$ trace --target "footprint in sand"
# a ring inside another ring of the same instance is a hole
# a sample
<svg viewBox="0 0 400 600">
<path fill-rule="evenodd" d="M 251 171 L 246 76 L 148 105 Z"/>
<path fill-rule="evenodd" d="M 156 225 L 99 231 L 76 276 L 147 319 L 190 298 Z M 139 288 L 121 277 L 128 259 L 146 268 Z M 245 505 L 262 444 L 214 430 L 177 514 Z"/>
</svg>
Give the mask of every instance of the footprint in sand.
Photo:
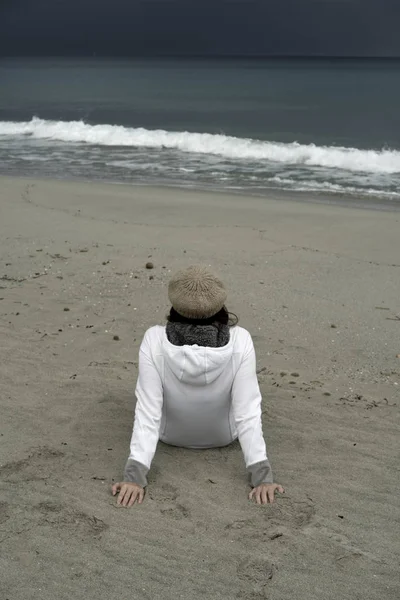
<svg viewBox="0 0 400 600">
<path fill-rule="evenodd" d="M 160 486 L 155 486 L 149 490 L 149 497 L 153 500 L 160 502 L 173 502 L 177 499 L 179 491 L 178 489 L 172 485 L 167 483 Z"/>
<path fill-rule="evenodd" d="M 170 484 L 163 484 L 158 491 L 157 496 L 158 499 L 164 501 L 173 501 L 177 500 L 179 489 Z"/>
<path fill-rule="evenodd" d="M 104 521 L 94 516 L 67 506 L 61 503 L 53 502 L 41 502 L 34 507 L 40 515 L 39 520 L 39 525 L 50 525 L 67 531 L 68 532 L 80 533 L 86 537 L 98 537 L 109 527 Z"/>
<path fill-rule="evenodd" d="M 93 540 L 99 538 L 103 532 L 107 530 L 109 526 L 102 520 L 93 515 L 88 514 L 73 507 L 57 502 L 45 501 L 29 507 L 29 512 L 23 510 L 18 506 L 14 506 L 11 512 L 11 507 L 4 502 L 0 503 L 0 523 L 2 523 L 0 530 L 0 542 L 18 535 L 28 535 L 30 530 L 34 528 L 43 528 L 50 527 L 56 529 L 58 536 L 77 537 L 81 539 L 88 539 Z"/>
<path fill-rule="evenodd" d="M 268 506 L 267 510 L 262 511 L 263 518 L 272 524 L 297 529 L 307 526 L 312 520 L 315 513 L 315 506 L 311 500 L 301 501 L 295 501 L 288 497 L 282 497 L 277 502 L 272 505 Z"/>
<path fill-rule="evenodd" d="M 159 487 L 153 488 L 149 493 L 150 498 L 159 503 L 166 503 L 166 506 L 160 509 L 161 514 L 178 520 L 190 517 L 190 511 L 184 506 L 177 501 L 179 493 L 179 489 L 170 484 L 164 484 Z"/>
<path fill-rule="evenodd" d="M 263 558 L 258 559 L 246 559 L 240 562 L 237 568 L 238 579 L 265 584 L 273 578 L 274 570 L 274 564 Z"/>
<path fill-rule="evenodd" d="M 54 463 L 66 455 L 62 452 L 48 447 L 42 447 L 31 453 L 27 458 L 7 463 L 0 468 L 0 478 L 12 482 L 27 482 L 45 480 L 49 478 L 51 469 Z"/>
<path fill-rule="evenodd" d="M 374 554 L 374 549 L 363 550 L 357 546 L 354 542 L 345 535 L 329 527 L 317 522 L 312 534 L 317 537 L 327 537 L 330 542 L 330 548 L 334 554 L 334 559 L 338 567 L 342 569 L 347 569 L 360 568 L 360 563 L 376 564 L 381 562 L 379 558 Z"/>
<path fill-rule="evenodd" d="M 234 521 L 225 526 L 225 530 L 228 536 L 240 539 L 247 538 L 255 539 L 272 540 L 283 537 L 283 531 L 298 530 L 310 524 L 315 513 L 315 507 L 311 500 L 299 501 L 294 501 L 288 497 L 278 498 L 278 501 L 272 505 L 261 507 L 254 507 L 255 514 L 254 518 Z"/>
<path fill-rule="evenodd" d="M 237 575 L 239 579 L 247 588 L 238 593 L 237 598 L 244 600 L 255 600 L 268 598 L 268 591 L 269 583 L 273 578 L 275 570 L 274 564 L 265 558 L 247 559 L 240 562 L 237 567 Z"/>
<path fill-rule="evenodd" d="M 161 514 L 165 515 L 163 516 L 168 516 L 173 518 L 179 520 L 190 517 L 190 512 L 187 508 L 180 504 L 177 504 L 173 507 L 169 508 L 161 509 Z"/>
<path fill-rule="evenodd" d="M 236 530 L 240 530 L 255 526 L 256 526 L 256 521 L 253 519 L 244 519 L 246 520 L 242 520 L 234 521 L 226 526 L 225 529 L 229 531 Z"/>
</svg>

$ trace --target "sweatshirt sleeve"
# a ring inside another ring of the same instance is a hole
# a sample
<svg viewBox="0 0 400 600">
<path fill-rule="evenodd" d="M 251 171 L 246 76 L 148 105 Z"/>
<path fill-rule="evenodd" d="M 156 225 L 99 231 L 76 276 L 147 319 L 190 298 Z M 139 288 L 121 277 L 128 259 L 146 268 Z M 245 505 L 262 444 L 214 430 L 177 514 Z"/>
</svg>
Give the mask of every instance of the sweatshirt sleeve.
<svg viewBox="0 0 400 600">
<path fill-rule="evenodd" d="M 150 348 L 149 335 L 147 332 L 139 350 L 139 370 L 136 391 L 137 404 L 136 404 L 134 424 L 130 447 L 130 454 L 124 472 L 124 481 L 131 481 L 137 483 L 143 487 L 147 486 L 147 474 L 150 468 L 157 446 L 161 421 L 163 401 L 163 389 L 161 377 L 151 355 Z"/>
<path fill-rule="evenodd" d="M 248 335 L 241 363 L 234 378 L 232 389 L 232 406 L 235 423 L 246 466 L 251 478 L 251 484 L 255 487 L 263 483 L 272 483 L 273 479 L 271 467 L 266 454 L 266 447 L 263 435 L 262 426 L 261 396 L 256 371 L 256 360 L 253 342 L 249 333 Z"/>
</svg>

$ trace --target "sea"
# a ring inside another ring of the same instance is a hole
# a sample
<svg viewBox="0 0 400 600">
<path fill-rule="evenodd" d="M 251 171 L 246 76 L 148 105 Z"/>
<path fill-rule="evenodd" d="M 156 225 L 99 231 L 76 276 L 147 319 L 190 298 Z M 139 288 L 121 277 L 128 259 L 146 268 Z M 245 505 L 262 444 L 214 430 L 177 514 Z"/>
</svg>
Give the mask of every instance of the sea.
<svg viewBox="0 0 400 600">
<path fill-rule="evenodd" d="M 101 181 L 129 184 L 165 185 L 270 196 L 271 190 L 322 196 L 347 202 L 370 197 L 376 204 L 388 202 L 400 206 L 400 60 L 256 59 L 131 59 L 86 58 L 0 58 L 0 174 L 29 177 Z"/>
</svg>

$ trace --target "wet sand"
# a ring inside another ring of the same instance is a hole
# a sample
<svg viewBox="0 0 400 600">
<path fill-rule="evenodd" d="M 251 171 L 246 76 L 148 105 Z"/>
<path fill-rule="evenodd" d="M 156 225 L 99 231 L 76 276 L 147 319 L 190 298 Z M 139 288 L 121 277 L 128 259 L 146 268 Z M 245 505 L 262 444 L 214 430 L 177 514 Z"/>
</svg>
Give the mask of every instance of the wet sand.
<svg viewBox="0 0 400 600">
<path fill-rule="evenodd" d="M 399 597 L 398 559 L 399 481 L 398 473 L 400 377 L 400 213 L 291 201 L 159 188 L 0 178 L 0 389 L 0 597 L 10 600 L 206 599 L 337 600 L 395 599 Z M 275 477 L 288 491 L 274 506 L 257 507 L 247 501 L 248 485 L 239 445 L 219 450 L 191 451 L 158 445 L 144 505 L 128 510 L 117 508 L 108 488 L 120 477 L 127 455 L 132 424 L 138 347 L 146 327 L 163 322 L 168 306 L 165 287 L 172 272 L 193 263 L 211 264 L 223 277 L 229 289 L 230 307 L 254 336 L 264 407 L 264 431 Z"/>
</svg>

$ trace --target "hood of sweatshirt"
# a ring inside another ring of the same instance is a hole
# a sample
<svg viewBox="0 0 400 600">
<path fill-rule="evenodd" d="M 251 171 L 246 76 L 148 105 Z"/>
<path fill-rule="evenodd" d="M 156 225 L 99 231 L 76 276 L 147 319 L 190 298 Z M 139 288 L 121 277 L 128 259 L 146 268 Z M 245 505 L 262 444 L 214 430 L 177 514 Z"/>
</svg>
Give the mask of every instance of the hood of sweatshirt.
<svg viewBox="0 0 400 600">
<path fill-rule="evenodd" d="M 177 378 L 181 382 L 194 386 L 202 386 L 214 382 L 232 362 L 232 357 L 234 349 L 235 328 L 231 328 L 229 343 L 224 346 L 217 348 L 207 347 L 196 345 L 192 345 L 174 346 L 165 335 L 164 342 L 164 365 L 168 372 Z"/>
</svg>

